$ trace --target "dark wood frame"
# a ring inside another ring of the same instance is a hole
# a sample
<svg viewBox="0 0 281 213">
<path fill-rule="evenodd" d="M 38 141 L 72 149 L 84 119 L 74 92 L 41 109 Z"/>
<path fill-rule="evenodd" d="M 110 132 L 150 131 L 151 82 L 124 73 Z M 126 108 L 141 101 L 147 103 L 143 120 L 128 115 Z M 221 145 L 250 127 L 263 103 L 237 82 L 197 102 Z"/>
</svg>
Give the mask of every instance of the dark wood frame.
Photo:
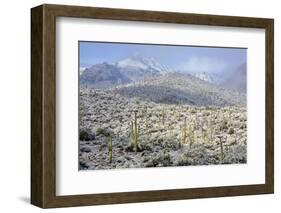
<svg viewBox="0 0 281 213">
<path fill-rule="evenodd" d="M 101 8 L 55 5 L 42 5 L 31 9 L 31 203 L 37 206 L 44 208 L 74 206 L 106 204 L 140 202 L 170 200 L 198 198 L 260 194 L 274 193 L 274 19 L 208 15 L 133 10 L 119 9 Z M 266 138 L 265 136 L 266 149 L 265 184 L 251 185 L 211 187 L 206 188 L 178 189 L 150 191 L 130 192 L 81 195 L 56 196 L 56 94 L 56 43 L 55 39 L 56 31 L 56 17 L 69 17 L 137 21 L 184 24 L 259 28 L 265 29 L 266 35 L 266 118 Z"/>
</svg>

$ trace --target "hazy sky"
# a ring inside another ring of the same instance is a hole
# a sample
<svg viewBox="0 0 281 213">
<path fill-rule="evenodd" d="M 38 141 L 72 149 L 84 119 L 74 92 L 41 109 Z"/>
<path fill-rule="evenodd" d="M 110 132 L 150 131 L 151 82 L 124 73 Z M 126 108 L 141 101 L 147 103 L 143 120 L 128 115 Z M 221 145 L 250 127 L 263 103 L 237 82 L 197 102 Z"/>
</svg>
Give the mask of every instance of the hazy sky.
<svg viewBox="0 0 281 213">
<path fill-rule="evenodd" d="M 162 64 L 167 66 L 171 69 L 184 71 L 199 72 L 219 72 L 229 68 L 232 69 L 246 62 L 246 49 L 238 48 L 226 48 L 204 47 L 180 46 L 158 45 L 137 44 L 115 43 L 91 42 L 79 42 L 80 54 L 80 67 L 88 67 L 95 64 L 105 62 L 114 63 L 119 60 L 135 55 L 138 55 L 142 57 L 152 57 Z"/>
</svg>

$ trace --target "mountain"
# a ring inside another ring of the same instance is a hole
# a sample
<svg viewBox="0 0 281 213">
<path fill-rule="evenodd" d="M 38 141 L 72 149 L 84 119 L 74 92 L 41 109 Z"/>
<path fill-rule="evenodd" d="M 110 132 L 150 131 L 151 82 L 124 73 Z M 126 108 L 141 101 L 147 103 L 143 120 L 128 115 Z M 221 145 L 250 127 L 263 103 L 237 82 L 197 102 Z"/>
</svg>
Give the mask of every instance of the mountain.
<svg viewBox="0 0 281 213">
<path fill-rule="evenodd" d="M 238 68 L 231 72 L 229 76 L 227 76 L 225 80 L 220 84 L 220 86 L 228 89 L 238 91 L 244 93 L 246 93 L 247 87 L 247 69 L 246 64 L 243 64 L 238 67 Z"/>
<path fill-rule="evenodd" d="M 131 56 L 133 57 L 126 58 L 117 62 L 116 61 L 116 65 L 120 70 L 120 72 L 129 78 L 133 81 L 136 81 L 141 80 L 147 77 L 151 77 L 163 73 L 169 72 L 169 69 L 165 66 L 161 64 L 155 59 L 151 57 L 147 58 L 145 58 L 137 56 Z"/>
<path fill-rule="evenodd" d="M 106 63 L 98 64 L 84 70 L 80 76 L 80 85 L 85 86 L 102 89 L 109 89 L 118 86 L 117 90 L 121 94 L 128 97 L 138 97 L 156 102 L 171 103 L 185 103 L 197 105 L 216 105 L 220 106 L 229 105 L 245 105 L 246 100 L 245 95 L 239 93 L 246 93 L 246 64 L 242 65 L 233 71 L 220 73 L 221 74 L 202 72 L 203 73 L 194 72 L 189 74 L 182 72 L 174 72 L 151 57 L 147 58 L 137 56 L 133 56 L 120 60 L 113 64 Z"/>
<path fill-rule="evenodd" d="M 210 83 L 221 87 L 226 89 L 233 90 L 244 93 L 246 93 L 246 68 L 246 64 L 243 64 L 232 70 L 226 70 L 222 71 L 219 73 L 197 72 L 188 72 L 189 74 L 194 76 L 200 79 Z"/>
<path fill-rule="evenodd" d="M 216 73 L 200 72 L 191 72 L 190 74 L 200 79 L 216 85 L 218 85 L 222 83 L 225 79 L 224 80 L 224 76 L 221 75 Z"/>
<path fill-rule="evenodd" d="M 120 72 L 119 68 L 114 65 L 106 63 L 101 63 L 103 64 L 97 64 L 85 69 L 80 76 L 80 85 L 92 87 L 97 88 L 107 88 L 116 85 L 124 84 L 129 83 L 132 81 Z"/>
<path fill-rule="evenodd" d="M 147 58 L 137 56 L 133 56 L 120 60 L 113 64 L 105 63 L 100 64 L 96 64 L 91 67 L 81 70 L 80 68 L 80 84 L 86 86 L 97 88 L 107 88 L 118 85 L 122 84 L 126 84 L 132 82 L 140 81 L 149 78 L 159 75 L 163 73 L 169 72 L 169 69 L 165 66 L 161 64 L 151 57 Z"/>
<path fill-rule="evenodd" d="M 189 74 L 177 73 L 166 73 L 166 74 L 155 76 L 145 81 L 140 82 L 133 84 L 122 86 L 114 89 L 114 92 L 126 97 L 131 98 L 137 97 L 141 99 L 141 100 L 150 101 L 157 103 L 174 104 L 187 104 L 199 106 L 227 106 L 231 105 L 240 106 L 246 106 L 246 95 L 235 91 L 231 91 L 217 86 L 195 77 Z"/>
</svg>

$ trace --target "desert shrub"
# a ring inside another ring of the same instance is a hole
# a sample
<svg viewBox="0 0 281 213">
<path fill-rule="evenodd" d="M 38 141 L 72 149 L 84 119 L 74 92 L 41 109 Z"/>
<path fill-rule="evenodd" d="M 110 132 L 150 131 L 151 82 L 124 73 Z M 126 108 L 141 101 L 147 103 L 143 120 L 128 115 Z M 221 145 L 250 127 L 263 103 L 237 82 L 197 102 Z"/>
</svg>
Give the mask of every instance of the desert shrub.
<svg viewBox="0 0 281 213">
<path fill-rule="evenodd" d="M 180 144 L 175 142 L 174 138 L 168 138 L 162 143 L 163 147 L 174 150 L 178 150 L 180 148 Z"/>
<path fill-rule="evenodd" d="M 192 161 L 185 155 L 184 155 L 180 157 L 179 158 L 176 162 L 175 165 L 178 166 L 183 166 L 192 165 Z"/>
<path fill-rule="evenodd" d="M 216 110 L 216 107 L 212 106 L 206 106 L 205 109 L 207 110 L 211 110 L 212 111 Z"/>
<path fill-rule="evenodd" d="M 160 153 L 160 154 L 153 158 L 148 161 L 145 165 L 147 167 L 154 167 L 161 166 L 165 167 L 170 166 L 172 165 L 172 161 L 171 157 L 169 153 Z"/>
<path fill-rule="evenodd" d="M 226 152 L 225 158 L 224 161 L 225 164 L 243 163 L 247 163 L 247 145 L 241 144 L 240 144 L 230 147 L 229 148 Z"/>
<path fill-rule="evenodd" d="M 223 121 L 220 125 L 220 130 L 224 130 L 228 128 L 227 125 L 227 121 Z"/>
<path fill-rule="evenodd" d="M 234 134 L 234 128 L 231 127 L 230 129 L 229 127 L 228 134 Z"/>
<path fill-rule="evenodd" d="M 195 114 L 196 112 L 196 110 L 195 109 L 191 109 L 190 112 L 190 113 Z"/>
<path fill-rule="evenodd" d="M 80 147 L 80 152 L 84 152 L 88 153 L 92 151 L 90 147 L 91 146 L 82 146 L 84 147 Z"/>
<path fill-rule="evenodd" d="M 245 129 L 247 127 L 246 124 L 247 123 L 245 123 L 241 125 L 240 128 L 241 129 Z"/>
<path fill-rule="evenodd" d="M 84 170 L 89 168 L 88 164 L 86 162 L 80 161 L 79 164 L 79 170 Z"/>
<path fill-rule="evenodd" d="M 246 117 L 242 116 L 241 118 L 240 116 L 240 122 L 244 122 L 247 121 Z"/>
<path fill-rule="evenodd" d="M 102 128 L 98 128 L 96 131 L 96 134 L 97 136 L 102 135 L 108 137 L 110 136 L 110 131 L 109 131 L 106 129 Z"/>
<path fill-rule="evenodd" d="M 145 144 L 139 144 L 139 150 L 144 151 L 142 150 L 152 151 L 152 145 L 144 143 Z"/>
<path fill-rule="evenodd" d="M 165 153 L 161 155 L 160 156 L 160 162 L 164 167 L 172 165 L 172 162 L 170 154 L 166 153 Z"/>
<path fill-rule="evenodd" d="M 134 145 L 130 144 L 127 146 L 126 145 L 125 151 L 128 152 L 141 152 L 145 150 L 150 150 L 152 149 L 148 147 L 150 146 L 144 146 L 139 144 L 135 147 Z"/>
<path fill-rule="evenodd" d="M 203 113 L 204 116 L 209 116 L 210 114 L 210 112 L 208 111 L 206 111 L 204 112 Z"/>
<path fill-rule="evenodd" d="M 95 139 L 95 135 L 88 130 L 80 130 L 79 135 L 79 139 L 82 141 L 88 141 L 93 140 Z"/>
</svg>

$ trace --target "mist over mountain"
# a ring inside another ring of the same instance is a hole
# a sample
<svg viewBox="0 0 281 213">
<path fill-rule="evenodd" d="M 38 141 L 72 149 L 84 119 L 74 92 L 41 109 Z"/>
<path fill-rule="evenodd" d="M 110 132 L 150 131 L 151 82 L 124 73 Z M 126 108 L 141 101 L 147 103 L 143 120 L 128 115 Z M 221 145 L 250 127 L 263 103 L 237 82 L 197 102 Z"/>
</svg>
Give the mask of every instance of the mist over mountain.
<svg viewBox="0 0 281 213">
<path fill-rule="evenodd" d="M 246 93 L 247 87 L 247 69 L 246 64 L 242 64 L 233 71 L 225 78 L 223 82 L 221 82 L 220 86 L 231 90 L 235 90 L 241 92 Z"/>
<path fill-rule="evenodd" d="M 222 84 L 221 83 L 225 80 L 223 75 L 218 73 L 199 72 L 190 72 L 188 73 L 200 79 L 216 85 Z"/>
</svg>

